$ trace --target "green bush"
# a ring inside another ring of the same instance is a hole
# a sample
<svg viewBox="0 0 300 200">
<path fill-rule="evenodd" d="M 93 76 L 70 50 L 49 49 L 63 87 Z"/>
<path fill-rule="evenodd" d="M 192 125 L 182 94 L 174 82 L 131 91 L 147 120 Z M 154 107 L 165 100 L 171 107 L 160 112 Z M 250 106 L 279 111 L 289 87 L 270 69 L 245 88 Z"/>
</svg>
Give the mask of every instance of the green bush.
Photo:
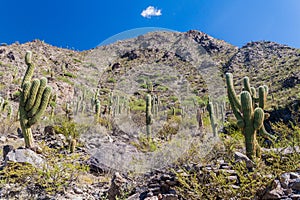
<svg viewBox="0 0 300 200">
<path fill-rule="evenodd" d="M 89 170 L 88 166 L 82 164 L 78 161 L 85 158 L 80 158 L 79 154 L 64 155 L 57 152 L 56 150 L 43 146 L 43 153 L 46 161 L 43 167 L 39 168 L 36 168 L 29 164 L 15 163 L 11 163 L 1 171 L 0 176 L 0 185 L 13 183 L 18 185 L 25 190 L 33 192 L 36 194 L 52 194 L 63 193 L 69 186 L 78 182 L 79 181 L 78 177 Z"/>
</svg>

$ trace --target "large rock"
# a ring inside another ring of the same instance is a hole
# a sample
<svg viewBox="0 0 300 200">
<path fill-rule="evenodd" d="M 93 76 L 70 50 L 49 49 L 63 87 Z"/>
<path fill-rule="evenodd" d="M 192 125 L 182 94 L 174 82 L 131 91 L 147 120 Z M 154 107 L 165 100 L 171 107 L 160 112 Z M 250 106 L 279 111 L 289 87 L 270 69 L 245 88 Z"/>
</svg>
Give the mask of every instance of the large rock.
<svg viewBox="0 0 300 200">
<path fill-rule="evenodd" d="M 40 155 L 29 149 L 15 149 L 17 150 L 10 151 L 6 156 L 4 164 L 5 166 L 10 162 L 24 163 L 28 163 L 34 166 L 35 167 L 42 167 L 45 162 L 43 158 Z"/>
</svg>

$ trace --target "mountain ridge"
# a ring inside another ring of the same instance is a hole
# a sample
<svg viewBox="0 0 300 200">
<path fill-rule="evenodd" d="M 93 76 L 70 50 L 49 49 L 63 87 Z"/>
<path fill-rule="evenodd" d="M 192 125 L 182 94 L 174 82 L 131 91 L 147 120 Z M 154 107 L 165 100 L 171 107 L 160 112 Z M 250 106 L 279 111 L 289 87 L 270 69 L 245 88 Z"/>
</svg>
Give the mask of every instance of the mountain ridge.
<svg viewBox="0 0 300 200">
<path fill-rule="evenodd" d="M 275 95 L 279 97 L 275 104 L 287 104 L 283 98 L 288 93 L 292 94 L 291 99 L 295 99 L 300 78 L 300 50 L 295 48 L 273 42 L 267 41 L 248 42 L 241 49 L 222 40 L 216 39 L 209 35 L 199 31 L 191 30 L 185 33 L 171 32 L 152 32 L 132 39 L 119 41 L 115 43 L 83 51 L 78 51 L 56 47 L 39 40 L 35 40 L 22 44 L 15 43 L 10 45 L 0 46 L 1 76 L 0 87 L 2 97 L 10 92 L 10 97 L 13 98 L 13 93 L 17 91 L 19 84 L 17 84 L 25 70 L 24 55 L 27 50 L 33 51 L 34 61 L 39 68 L 37 70 L 37 75 L 46 75 L 50 79 L 57 76 L 56 84 L 50 82 L 61 98 L 68 97 L 63 101 L 70 101 L 74 93 L 74 85 L 79 84 L 94 88 L 101 87 L 98 83 L 97 76 L 118 63 L 126 66 L 135 63 L 138 65 L 152 60 L 158 63 L 164 63 L 167 65 L 180 65 L 185 66 L 190 64 L 180 58 L 176 52 L 168 51 L 173 47 L 163 45 L 166 40 L 171 44 L 177 38 L 187 37 L 193 40 L 208 53 L 222 73 L 228 72 L 233 72 L 237 80 L 245 76 L 249 76 L 256 84 L 260 84 L 265 81 L 270 88 L 271 93 L 275 91 Z M 202 90 L 195 85 L 204 81 L 193 75 L 188 78 L 195 90 Z M 64 76 L 64 70 L 75 76 Z M 86 79 L 85 83 L 79 79 L 82 75 Z M 88 59 L 86 59 L 91 56 L 92 62 Z M 99 56 L 99 61 L 94 62 Z M 289 73 L 291 69 L 294 73 Z M 272 72 L 272 74 L 267 74 L 267 72 Z M 193 83 L 192 79 L 196 79 Z"/>
</svg>

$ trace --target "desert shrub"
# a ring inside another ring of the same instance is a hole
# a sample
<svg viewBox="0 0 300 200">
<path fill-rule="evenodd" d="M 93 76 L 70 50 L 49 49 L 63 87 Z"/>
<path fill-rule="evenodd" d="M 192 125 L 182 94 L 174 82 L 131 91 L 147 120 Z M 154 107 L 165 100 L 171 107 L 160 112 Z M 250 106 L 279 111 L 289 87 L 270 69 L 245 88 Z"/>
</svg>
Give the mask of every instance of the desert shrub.
<svg viewBox="0 0 300 200">
<path fill-rule="evenodd" d="M 4 186 L 4 184 L 17 184 L 22 190 L 26 190 L 33 193 L 38 194 L 52 194 L 63 193 L 67 187 L 78 182 L 79 175 L 85 173 L 89 170 L 88 166 L 84 165 L 79 161 L 80 157 L 80 154 L 65 155 L 58 153 L 56 149 L 51 149 L 43 145 L 43 154 L 45 157 L 45 162 L 42 167 L 34 167 L 30 164 L 18 163 L 10 163 L 1 171 L 0 176 L 0 186 Z"/>
<path fill-rule="evenodd" d="M 131 111 L 145 111 L 146 107 L 146 103 L 144 99 L 133 99 L 133 100 L 129 102 L 129 106 Z"/>
<path fill-rule="evenodd" d="M 244 141 L 242 133 L 234 128 L 230 132 L 229 134 L 221 134 L 220 137 L 225 148 L 221 151 L 215 151 L 213 155 L 208 156 L 201 161 L 203 163 L 210 163 L 219 158 L 223 159 L 235 173 L 238 179 L 230 179 L 230 174 L 224 170 L 212 170 L 208 171 L 203 168 L 199 171 L 195 170 L 188 170 L 183 168 L 179 171 L 175 172 L 181 185 L 176 188 L 180 195 L 184 199 L 246 199 L 261 198 L 265 190 L 277 177 L 286 172 L 296 171 L 300 166 L 300 154 L 296 151 L 300 144 L 299 140 L 300 132 L 300 127 L 293 125 L 291 129 L 282 123 L 276 123 L 273 128 L 282 133 L 282 136 L 288 135 L 288 137 L 282 137 L 273 144 L 272 148 L 263 150 L 262 159 L 255 159 L 255 164 L 253 169 L 249 170 L 244 162 L 235 163 L 233 153 L 236 151 L 244 152 Z M 211 160 L 206 159 L 211 158 Z"/>
<path fill-rule="evenodd" d="M 72 78 L 76 78 L 77 76 L 74 74 L 70 72 L 66 72 L 65 71 L 64 76 Z"/>
<path fill-rule="evenodd" d="M 263 190 L 274 180 L 275 176 L 268 176 L 268 174 L 272 172 L 271 168 L 267 166 L 262 162 L 259 162 L 257 166 L 254 171 L 250 172 L 248 170 L 245 163 L 241 162 L 242 163 L 230 163 L 230 165 L 237 175 L 238 179 L 230 179 L 227 170 L 214 171 L 210 171 L 203 169 L 199 171 L 195 171 L 191 172 L 184 169 L 184 173 L 177 173 L 178 180 L 181 186 L 176 188 L 184 199 L 196 200 L 197 199 L 251 199 L 258 194 Z"/>
<path fill-rule="evenodd" d="M 282 122 L 275 122 L 277 123 L 272 123 L 271 126 L 273 130 L 278 137 L 277 141 L 274 145 L 277 147 L 283 147 L 300 145 L 300 127 L 299 127 L 295 125 L 291 122 L 288 124 L 286 124 Z"/>
<path fill-rule="evenodd" d="M 159 136 L 164 139 L 167 140 L 171 139 L 172 135 L 176 135 L 179 130 L 182 119 L 181 116 L 179 116 L 173 115 L 175 116 L 170 115 L 168 118 L 168 119 L 164 124 L 162 128 L 158 133 Z"/>
<path fill-rule="evenodd" d="M 67 138 L 79 138 L 80 134 L 86 130 L 87 130 L 90 124 L 84 123 L 84 121 L 80 122 L 82 123 L 77 123 L 76 121 L 67 119 L 65 116 L 57 116 L 54 120 L 54 124 L 53 126 L 56 134 L 62 134 Z"/>
<path fill-rule="evenodd" d="M 139 134 L 138 139 L 139 140 L 135 142 L 131 142 L 131 144 L 137 148 L 139 150 L 143 152 L 153 152 L 158 149 L 159 145 L 159 143 L 155 140 L 150 137 L 148 137 L 144 134 Z"/>
</svg>

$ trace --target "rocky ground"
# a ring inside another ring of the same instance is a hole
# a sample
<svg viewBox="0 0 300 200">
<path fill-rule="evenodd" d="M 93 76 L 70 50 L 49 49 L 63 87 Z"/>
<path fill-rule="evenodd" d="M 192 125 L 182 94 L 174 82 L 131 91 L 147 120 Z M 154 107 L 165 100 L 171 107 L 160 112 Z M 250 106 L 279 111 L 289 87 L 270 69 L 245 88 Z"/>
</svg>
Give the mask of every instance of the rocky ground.
<svg viewBox="0 0 300 200">
<path fill-rule="evenodd" d="M 240 187 L 240 175 L 233 168 L 231 164 L 219 159 L 214 161 L 214 163 L 205 165 L 199 164 L 185 164 L 179 168 L 174 166 L 173 170 L 166 169 L 154 170 L 141 175 L 138 175 L 133 178 L 126 173 L 120 173 L 113 170 L 106 166 L 102 166 L 98 163 L 93 162 L 94 157 L 88 154 L 86 148 L 78 147 L 76 151 L 82 157 L 89 157 L 88 161 L 81 161 L 89 164 L 91 171 L 89 175 L 98 181 L 91 184 L 85 184 L 73 183 L 69 185 L 63 193 L 52 195 L 37 191 L 33 192 L 34 188 L 27 188 L 25 191 L 23 186 L 16 183 L 5 184 L 0 191 L 1 198 L 6 199 L 28 199 L 29 196 L 32 199 L 114 199 L 114 196 L 122 194 L 127 190 L 126 199 L 135 200 L 141 199 L 148 200 L 155 200 L 159 199 L 168 200 L 187 199 L 178 192 L 176 187 L 180 187 L 179 177 L 184 177 L 188 179 L 194 172 L 205 175 L 224 173 L 232 183 L 231 187 Z M 255 199 L 290 199 L 295 200 L 300 198 L 300 168 L 296 172 L 287 172 L 280 175 L 280 177 L 272 177 L 271 173 L 267 178 L 274 179 L 270 185 L 259 193 Z M 44 161 L 43 155 L 38 154 L 31 150 L 22 148 L 14 149 L 13 145 L 24 143 L 24 139 L 20 136 L 8 135 L 0 137 L 3 148 L 3 154 L 4 158 L 2 164 L 2 169 L 11 162 L 17 162 L 22 163 L 26 162 L 38 167 L 42 166 Z M 67 141 L 64 135 L 35 134 L 35 137 L 44 140 L 47 146 L 58 149 L 67 144 Z M 252 168 L 256 166 L 248 157 L 241 153 L 235 151 L 234 156 L 234 163 L 239 163 L 244 162 L 248 168 Z M 105 173 L 110 174 L 111 177 L 105 181 L 100 181 L 100 177 Z M 292 153 L 292 150 L 287 150 L 286 154 Z"/>
</svg>

